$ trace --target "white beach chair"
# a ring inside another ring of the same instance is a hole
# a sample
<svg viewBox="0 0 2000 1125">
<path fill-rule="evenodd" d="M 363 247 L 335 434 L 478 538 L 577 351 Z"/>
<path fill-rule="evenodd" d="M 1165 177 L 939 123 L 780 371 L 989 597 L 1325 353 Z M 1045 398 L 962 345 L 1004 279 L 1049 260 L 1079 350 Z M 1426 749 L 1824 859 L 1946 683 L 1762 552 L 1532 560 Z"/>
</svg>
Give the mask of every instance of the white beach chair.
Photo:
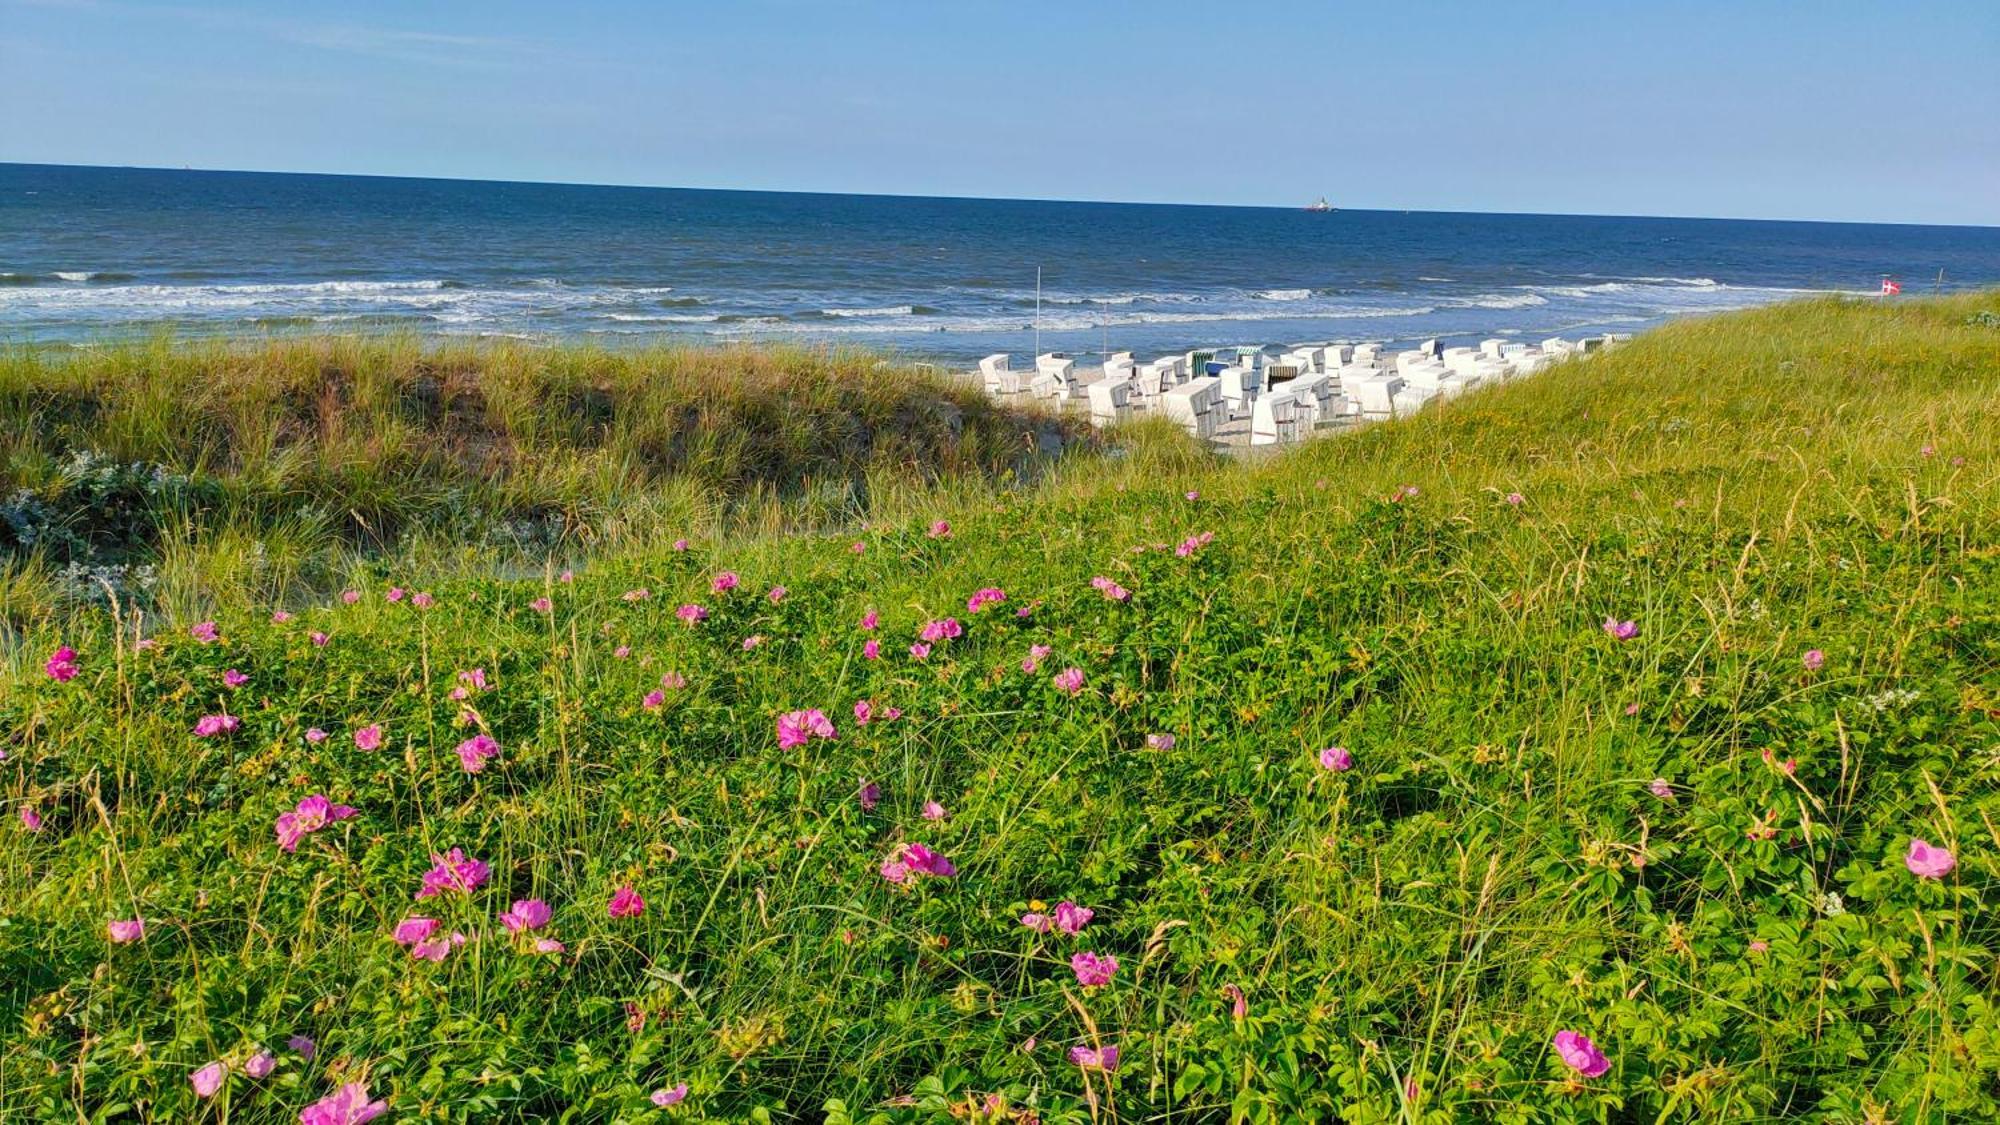
<svg viewBox="0 0 2000 1125">
<path fill-rule="evenodd" d="M 1499 338 L 1489 338 L 1481 342 L 1479 350 L 1487 358 L 1496 360 L 1503 358 L 1503 350 L 1509 342 Z"/>
<path fill-rule="evenodd" d="M 1092 425 L 1100 427 L 1106 427 L 1126 419 L 1131 415 L 1130 396 L 1133 381 L 1123 376 L 1116 378 L 1109 378 L 1089 385 L 1086 390 L 1090 406 Z"/>
<path fill-rule="evenodd" d="M 1350 363 L 1363 366 L 1372 367 L 1379 365 L 1382 349 L 1380 344 L 1369 343 L 1355 346 L 1348 357 Z"/>
<path fill-rule="evenodd" d="M 1343 382 L 1343 391 L 1357 403 L 1358 412 L 1364 416 L 1382 418 L 1394 415 L 1394 397 L 1404 389 L 1404 381 L 1400 376 L 1379 374 L 1372 374 L 1366 377 L 1356 379 L 1350 384 Z"/>
<path fill-rule="evenodd" d="M 979 370 L 987 391 L 994 394 L 1018 392 L 1020 388 L 1019 375 L 1010 369 L 1010 356 L 1004 352 L 984 357 L 980 362 Z"/>
<path fill-rule="evenodd" d="M 1136 367 L 1130 352 L 1113 353 L 1101 366 L 1102 375 L 1106 379 L 1125 377 L 1132 377 Z"/>
<path fill-rule="evenodd" d="M 1542 341 L 1539 346 L 1543 352 L 1558 358 L 1569 355 L 1575 347 L 1566 339 L 1559 337 L 1553 337 Z"/>
<path fill-rule="evenodd" d="M 1073 375 L 1074 362 L 1065 357 L 1051 356 L 1037 357 L 1036 365 L 1038 374 L 1031 384 L 1031 391 L 1037 397 L 1061 400 L 1075 397 L 1079 394 Z"/>
<path fill-rule="evenodd" d="M 1195 437 L 1204 439 L 1212 437 L 1220 428 L 1219 381 L 1213 377 L 1204 376 L 1166 391 L 1161 397 L 1162 412 L 1165 416 L 1179 424 Z"/>
<path fill-rule="evenodd" d="M 1286 390 L 1299 403 L 1299 420 L 1303 428 L 1309 430 L 1321 422 L 1330 420 L 1337 416 L 1332 376 L 1325 374 L 1308 374 L 1300 377 L 1287 385 Z"/>
<path fill-rule="evenodd" d="M 1220 395 L 1232 418 L 1249 411 L 1262 389 L 1261 373 L 1256 370 L 1237 365 L 1223 369 L 1220 378 Z"/>
<path fill-rule="evenodd" d="M 1252 412 L 1250 442 L 1253 446 L 1275 444 L 1299 440 L 1303 432 L 1297 420 L 1297 402 L 1289 392 L 1275 392 L 1264 395 L 1257 400 Z"/>
</svg>

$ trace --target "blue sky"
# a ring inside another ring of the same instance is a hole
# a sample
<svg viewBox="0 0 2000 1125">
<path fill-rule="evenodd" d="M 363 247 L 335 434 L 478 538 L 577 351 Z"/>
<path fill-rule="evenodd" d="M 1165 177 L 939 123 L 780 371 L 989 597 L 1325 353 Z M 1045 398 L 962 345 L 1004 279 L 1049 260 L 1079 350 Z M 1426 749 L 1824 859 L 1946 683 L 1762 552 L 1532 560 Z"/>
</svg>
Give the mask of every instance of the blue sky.
<svg viewBox="0 0 2000 1125">
<path fill-rule="evenodd" d="M 2000 224 L 2000 2 L 1633 2 L 1234 2 L 666 0 L 153 4 L 134 0 L 0 0 L 0 160 L 313 171 L 768 189 L 1298 205 L 1320 195 L 1361 208 L 1695 215 Z"/>
</svg>

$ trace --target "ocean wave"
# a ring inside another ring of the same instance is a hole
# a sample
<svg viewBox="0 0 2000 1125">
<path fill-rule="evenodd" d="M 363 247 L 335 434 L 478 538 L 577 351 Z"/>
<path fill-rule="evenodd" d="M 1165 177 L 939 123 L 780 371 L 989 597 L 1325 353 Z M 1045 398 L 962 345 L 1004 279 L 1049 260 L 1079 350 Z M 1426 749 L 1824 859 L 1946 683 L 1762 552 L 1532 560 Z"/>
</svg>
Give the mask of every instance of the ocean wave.
<svg viewBox="0 0 2000 1125">
<path fill-rule="evenodd" d="M 1305 288 L 1295 288 L 1291 289 L 1270 289 L 1257 292 L 1253 295 L 1259 300 L 1286 302 L 1304 300 L 1313 296 L 1313 290 Z"/>
<path fill-rule="evenodd" d="M 1475 297 L 1457 298 L 1445 302 L 1445 308 L 1477 308 L 1502 310 L 1532 307 L 1548 304 L 1547 299 L 1539 294 L 1530 292 L 1511 294 L 1483 294 Z"/>
<path fill-rule="evenodd" d="M 82 282 L 88 280 L 91 275 L 89 271 L 54 271 L 53 276 L 60 280 L 70 282 Z"/>
<path fill-rule="evenodd" d="M 820 315 L 831 317 L 900 317 L 916 315 L 916 305 L 900 305 L 898 306 L 851 308 L 830 308 L 818 310 Z"/>
</svg>

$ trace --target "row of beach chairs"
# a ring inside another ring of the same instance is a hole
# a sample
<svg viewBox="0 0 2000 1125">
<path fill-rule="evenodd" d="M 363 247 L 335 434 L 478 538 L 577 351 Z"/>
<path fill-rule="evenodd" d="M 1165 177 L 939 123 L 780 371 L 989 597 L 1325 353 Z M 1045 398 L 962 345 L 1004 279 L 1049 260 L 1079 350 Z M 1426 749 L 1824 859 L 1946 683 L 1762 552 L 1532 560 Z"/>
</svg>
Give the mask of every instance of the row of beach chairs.
<svg viewBox="0 0 2000 1125">
<path fill-rule="evenodd" d="M 1556 336 L 1536 344 L 1488 338 L 1477 347 L 1445 347 L 1435 340 L 1390 354 L 1379 344 L 1330 344 L 1295 347 L 1276 354 L 1263 347 L 1200 349 L 1140 364 L 1130 352 L 1113 353 L 1103 361 L 1098 378 L 1087 382 L 1077 376 L 1075 360 L 1058 352 L 1035 357 L 1033 373 L 1013 370 L 1009 354 L 991 355 L 980 361 L 978 374 L 989 394 L 1024 394 L 1061 404 L 1083 399 L 1095 424 L 1108 427 L 1142 409 L 1163 414 L 1200 439 L 1216 439 L 1225 425 L 1248 418 L 1251 445 L 1279 444 L 1301 439 L 1321 424 L 1343 420 L 1389 418 L 1413 413 L 1433 400 L 1453 397 L 1477 386 L 1533 373 L 1562 358 L 1590 355 L 1630 338 L 1616 334 L 1573 341 Z"/>
</svg>

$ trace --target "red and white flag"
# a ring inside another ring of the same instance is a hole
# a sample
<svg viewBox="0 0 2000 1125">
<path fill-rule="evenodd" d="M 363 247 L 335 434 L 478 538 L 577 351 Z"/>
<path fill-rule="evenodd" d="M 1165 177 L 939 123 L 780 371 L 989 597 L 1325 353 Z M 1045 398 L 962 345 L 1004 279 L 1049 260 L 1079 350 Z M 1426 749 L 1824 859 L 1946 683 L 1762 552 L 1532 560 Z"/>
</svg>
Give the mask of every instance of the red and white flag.
<svg viewBox="0 0 2000 1125">
<path fill-rule="evenodd" d="M 1888 278 L 1884 278 L 1881 283 L 1881 295 L 1886 296 L 1900 294 L 1902 287 L 1900 282 Z"/>
</svg>

